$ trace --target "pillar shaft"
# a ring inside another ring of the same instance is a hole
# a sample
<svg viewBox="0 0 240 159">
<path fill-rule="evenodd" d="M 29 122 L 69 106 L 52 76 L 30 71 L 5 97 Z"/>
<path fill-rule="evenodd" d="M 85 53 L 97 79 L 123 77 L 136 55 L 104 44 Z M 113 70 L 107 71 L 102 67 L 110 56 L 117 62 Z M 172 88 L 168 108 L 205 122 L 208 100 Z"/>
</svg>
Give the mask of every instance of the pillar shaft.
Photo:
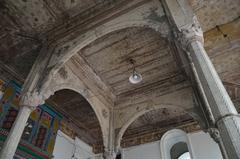
<svg viewBox="0 0 240 159">
<path fill-rule="evenodd" d="M 210 108 L 211 112 L 214 118 L 215 124 L 219 131 L 222 141 L 220 145 L 224 145 L 223 151 L 225 149 L 229 159 L 240 159 L 240 118 L 227 92 L 214 67 L 203 46 L 203 33 L 199 23 L 192 9 L 187 0 L 163 0 L 164 8 L 169 19 L 171 24 L 175 26 L 175 30 L 173 30 L 174 35 L 179 38 L 179 42 L 181 47 L 187 52 L 191 63 L 194 63 L 191 66 L 196 73 L 197 77 L 199 80 L 203 89 L 204 96 L 206 97 Z M 208 107 L 207 105 L 204 106 Z"/>
<path fill-rule="evenodd" d="M 192 34 L 190 29 L 189 33 L 194 36 L 185 36 L 188 43 L 187 47 L 189 52 L 188 53 L 192 61 L 197 72 L 198 76 L 203 88 L 210 106 L 211 110 L 216 122 L 216 125 L 219 130 L 224 146 L 229 158 L 234 159 L 240 159 L 240 119 L 236 110 L 234 106 L 215 69 L 203 46 L 203 42 L 198 39 L 193 37 L 200 34 Z"/>
<path fill-rule="evenodd" d="M 189 46 L 189 52 L 199 77 L 199 79 L 202 85 L 207 98 L 210 106 L 211 106 L 213 115 L 216 121 L 220 119 L 223 116 L 231 114 L 237 114 L 237 112 L 228 94 L 219 77 L 204 48 L 202 43 L 198 41 L 192 41 Z"/>
<path fill-rule="evenodd" d="M 17 148 L 18 144 L 20 140 L 25 127 L 27 121 L 32 110 L 30 107 L 24 106 L 22 106 L 19 111 L 18 115 L 6 140 L 4 143 L 3 147 L 2 147 L 0 155 L 0 159 L 13 159 L 13 157 Z"/>
<path fill-rule="evenodd" d="M 20 105 L 20 109 L 17 117 L 11 129 L 5 142 L 4 143 L 0 153 L 0 159 L 13 159 L 13 157 L 16 151 L 17 147 L 19 143 L 26 124 L 29 117 L 32 111 L 39 105 L 44 103 L 43 96 L 42 96 L 37 92 L 32 93 L 28 92 L 21 96 Z"/>
</svg>

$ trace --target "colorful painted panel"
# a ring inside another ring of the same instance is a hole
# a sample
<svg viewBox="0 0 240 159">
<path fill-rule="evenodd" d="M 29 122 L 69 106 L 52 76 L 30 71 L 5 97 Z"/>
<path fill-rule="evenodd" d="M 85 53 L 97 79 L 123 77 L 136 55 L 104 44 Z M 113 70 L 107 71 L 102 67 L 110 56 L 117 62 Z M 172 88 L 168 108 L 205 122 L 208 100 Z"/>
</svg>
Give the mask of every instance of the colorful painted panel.
<svg viewBox="0 0 240 159">
<path fill-rule="evenodd" d="M 26 158 L 31 159 L 39 158 L 37 157 L 31 157 L 32 155 L 42 153 L 46 156 L 51 156 L 55 142 L 57 131 L 59 129 L 60 121 L 62 118 L 61 114 L 59 114 L 49 106 L 46 104 L 39 106 L 36 110 L 32 112 L 29 118 L 23 133 L 21 143 L 24 143 L 25 146 L 18 147 L 17 155 L 15 157 L 16 159 L 21 158 L 19 159 L 24 159 Z M 17 116 L 19 108 L 19 102 L 20 98 L 21 88 L 16 82 L 10 81 L 5 87 L 3 96 L 0 102 L 0 114 L 1 112 L 0 121 L 0 128 L 4 133 L 0 134 L 0 138 L 5 139 L 13 124 Z M 1 80 L 0 83 L 0 90 L 1 88 Z M 31 149 L 31 151 L 28 150 Z"/>
<path fill-rule="evenodd" d="M 9 131 L 11 128 L 17 116 L 18 112 L 19 111 L 15 108 L 14 107 L 10 107 L 8 110 L 3 122 L 2 127 L 4 129 L 5 129 Z"/>
<path fill-rule="evenodd" d="M 51 127 L 51 123 L 53 118 L 49 113 L 45 112 L 44 112 L 41 117 L 41 121 L 40 121 L 42 125 L 47 126 L 45 127 L 49 128 Z"/>
<path fill-rule="evenodd" d="M 37 121 L 40 117 L 42 110 L 40 107 L 38 107 L 31 113 L 30 117 L 31 119 Z"/>
</svg>

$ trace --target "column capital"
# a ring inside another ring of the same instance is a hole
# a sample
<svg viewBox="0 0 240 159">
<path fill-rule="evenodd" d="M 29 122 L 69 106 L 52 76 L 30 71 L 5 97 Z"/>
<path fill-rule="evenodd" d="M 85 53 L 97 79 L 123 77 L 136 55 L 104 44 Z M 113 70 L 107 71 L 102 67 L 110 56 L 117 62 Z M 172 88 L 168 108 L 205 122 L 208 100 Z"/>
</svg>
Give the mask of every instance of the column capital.
<svg viewBox="0 0 240 159">
<path fill-rule="evenodd" d="M 219 130 L 216 128 L 209 128 L 208 131 L 210 135 L 214 140 L 215 142 L 220 143 L 220 141 L 221 139 Z"/>
<path fill-rule="evenodd" d="M 115 152 L 111 150 L 106 150 L 106 148 L 103 154 L 103 158 L 106 159 L 115 159 L 116 157 L 116 153 Z"/>
<path fill-rule="evenodd" d="M 181 43 L 185 48 L 186 49 L 187 49 L 190 43 L 194 41 L 198 41 L 202 43 L 203 45 L 204 43 L 203 32 L 199 23 L 196 16 L 195 15 L 192 19 L 192 23 L 188 24 L 184 26 L 179 29 L 180 33 L 178 33 L 178 38 Z"/>
<path fill-rule="evenodd" d="M 20 106 L 25 106 L 29 107 L 34 110 L 36 107 L 42 104 L 44 104 L 45 100 L 44 102 L 44 96 L 38 92 L 36 91 L 32 92 L 27 92 L 22 95 L 20 101 Z"/>
</svg>

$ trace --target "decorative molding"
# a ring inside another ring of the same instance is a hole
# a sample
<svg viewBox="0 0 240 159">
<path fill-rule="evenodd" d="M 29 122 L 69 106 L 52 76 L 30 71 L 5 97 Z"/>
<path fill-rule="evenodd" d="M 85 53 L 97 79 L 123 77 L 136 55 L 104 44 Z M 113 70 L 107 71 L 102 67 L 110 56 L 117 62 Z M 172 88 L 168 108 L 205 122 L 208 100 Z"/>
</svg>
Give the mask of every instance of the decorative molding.
<svg viewBox="0 0 240 159">
<path fill-rule="evenodd" d="M 185 27 L 180 28 L 180 33 L 177 34 L 177 36 L 180 42 L 185 48 L 186 49 L 187 49 L 190 43 L 194 41 L 198 41 L 202 43 L 203 45 L 204 43 L 203 32 L 201 28 L 200 24 L 196 16 L 194 16 L 192 20 L 192 23 L 184 26 Z"/>
<path fill-rule="evenodd" d="M 21 97 L 20 104 L 20 106 L 25 106 L 29 107 L 34 110 L 37 106 L 44 104 L 45 100 L 44 101 L 43 94 L 42 96 L 39 92 L 33 91 L 35 92 L 28 92 L 24 93 Z"/>
<path fill-rule="evenodd" d="M 106 120 L 109 116 L 108 111 L 106 109 L 102 109 L 102 115 Z"/>
<path fill-rule="evenodd" d="M 219 143 L 221 139 L 219 131 L 217 128 L 209 128 L 208 131 L 210 135 L 214 140 L 215 142 Z"/>
</svg>

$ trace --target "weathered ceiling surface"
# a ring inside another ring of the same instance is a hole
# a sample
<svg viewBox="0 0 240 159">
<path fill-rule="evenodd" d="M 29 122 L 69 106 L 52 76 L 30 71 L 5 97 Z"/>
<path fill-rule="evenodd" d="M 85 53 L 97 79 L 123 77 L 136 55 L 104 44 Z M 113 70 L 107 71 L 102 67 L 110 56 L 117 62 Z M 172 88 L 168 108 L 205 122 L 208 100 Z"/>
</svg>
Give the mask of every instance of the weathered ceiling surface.
<svg viewBox="0 0 240 159">
<path fill-rule="evenodd" d="M 170 77 L 179 74 L 179 69 L 177 66 L 173 53 L 168 45 L 167 41 L 154 31 L 150 29 L 144 28 L 129 28 L 122 30 L 118 31 L 105 36 L 97 40 L 81 50 L 80 49 L 79 55 L 83 57 L 90 66 L 103 81 L 105 83 L 112 89 L 115 95 L 120 95 L 120 94 L 151 85 L 153 85 Z M 134 85 L 130 83 L 128 79 L 131 74 L 133 70 L 133 66 L 130 62 L 130 58 L 135 61 L 135 65 L 137 72 L 141 73 L 143 77 L 143 81 L 139 84 Z"/>
<path fill-rule="evenodd" d="M 231 83 L 240 84 L 240 62 L 239 64 L 240 58 L 240 18 L 229 24 L 223 26 L 218 29 L 215 29 L 210 32 L 205 33 L 205 47 L 214 65 L 223 81 L 229 82 Z"/>
<path fill-rule="evenodd" d="M 124 0 L 50 0 L 1 0 L 0 5 L 0 78 L 9 79 L 14 79 L 21 83 L 23 83 L 41 49 L 42 38 L 48 35 L 59 27 L 73 22 L 74 25 L 75 18 L 80 19 L 83 24 L 86 19 L 91 22 L 91 18 Z M 148 87 L 156 87 L 169 77 L 177 76 L 181 73 L 176 57 L 165 39 L 161 38 L 160 34 L 145 28 L 130 28 L 114 32 L 99 39 L 82 49 L 78 53 L 95 72 L 108 87 L 118 96 Z M 196 14 L 205 33 L 205 47 L 212 61 L 232 98 L 236 104 L 238 103 L 240 111 L 240 53 L 240 22 L 239 18 L 240 14 L 240 0 L 189 0 Z M 194 126 L 190 130 L 195 130 L 199 129 L 198 124 L 188 115 L 180 110 L 164 109 L 147 113 L 136 120 L 128 129 L 123 138 L 122 146 L 126 147 L 142 143 L 158 140 L 165 130 L 172 127 L 180 126 L 179 123 Z M 90 105 L 77 93 L 67 90 L 63 90 L 55 94 L 48 102 L 51 103 L 72 122 L 77 125 L 78 129 L 76 131 L 82 140 L 92 145 L 102 145 L 102 136 L 99 123 Z M 136 62 L 136 70 L 143 75 L 143 82 L 139 85 L 132 85 L 128 82 L 128 78 L 132 71 L 132 66 L 128 61 L 133 58 Z"/>
<path fill-rule="evenodd" d="M 200 129 L 200 127 L 198 124 L 192 117 L 182 110 L 181 109 L 165 108 L 161 108 L 163 109 L 154 110 L 147 113 L 141 116 L 136 120 L 129 126 L 124 134 L 121 144 L 122 147 L 126 147 L 133 146 L 149 142 L 160 140 L 162 135 L 167 131 L 172 129 L 174 128 L 178 128 L 185 129 L 187 132 L 189 127 L 191 130 L 189 131 L 195 131 Z"/>
<path fill-rule="evenodd" d="M 87 102 L 85 98 L 78 93 L 75 92 L 70 90 L 65 89 L 63 90 L 58 91 L 47 100 L 47 102 L 65 116 L 65 120 L 72 122 L 78 126 L 78 130 L 75 130 L 77 136 L 85 142 L 94 147 L 98 146 L 103 146 L 103 139 L 100 125 L 96 115 L 90 104 Z"/>
<path fill-rule="evenodd" d="M 228 23 L 239 18 L 240 14 L 240 1 L 238 0 L 188 0 L 193 7 L 194 11 L 197 16 L 201 26 L 205 32 L 206 31 L 207 31 L 214 28 L 218 25 L 220 25 Z"/>
<path fill-rule="evenodd" d="M 71 19 L 74 17 L 81 17 L 82 21 L 104 11 L 105 10 L 101 8 L 107 9 L 122 1 L 116 2 L 112 0 L 50 0 L 52 1 L 44 0 L 2 0 L 0 3 L 0 15 L 1 19 L 0 24 L 0 66 L 2 72 L 6 71 L 11 74 L 8 78 L 15 78 L 18 82 L 23 83 L 31 68 L 35 60 L 39 53 L 41 46 L 41 39 L 59 26 L 64 25 Z"/>
<path fill-rule="evenodd" d="M 0 25 L 0 62 L 1 70 L 6 70 L 13 75 L 15 79 L 22 83 L 26 77 L 39 52 L 39 48 L 41 44 L 39 35 L 46 35 L 57 27 L 68 22 L 69 20 L 78 16 L 82 17 L 84 19 L 94 16 L 100 12 L 102 12 L 109 6 L 117 5 L 120 1 L 116 2 L 112 0 L 54 0 L 50 1 L 44 0 L 2 0 L 0 3 L 0 14 L 1 18 Z M 216 26 L 230 22 L 240 16 L 240 4 L 239 0 L 189 0 L 193 7 L 197 15 L 201 25 L 204 29 L 206 31 L 216 27 Z M 23 61 L 19 67 L 19 61 Z"/>
<path fill-rule="evenodd" d="M 240 28 L 240 18 L 237 18 L 239 19 L 233 21 L 233 22 L 223 25 L 218 29 L 216 28 L 210 31 L 205 33 L 205 47 L 207 52 L 213 63 L 229 94 L 234 103 L 240 113 Z"/>
</svg>

